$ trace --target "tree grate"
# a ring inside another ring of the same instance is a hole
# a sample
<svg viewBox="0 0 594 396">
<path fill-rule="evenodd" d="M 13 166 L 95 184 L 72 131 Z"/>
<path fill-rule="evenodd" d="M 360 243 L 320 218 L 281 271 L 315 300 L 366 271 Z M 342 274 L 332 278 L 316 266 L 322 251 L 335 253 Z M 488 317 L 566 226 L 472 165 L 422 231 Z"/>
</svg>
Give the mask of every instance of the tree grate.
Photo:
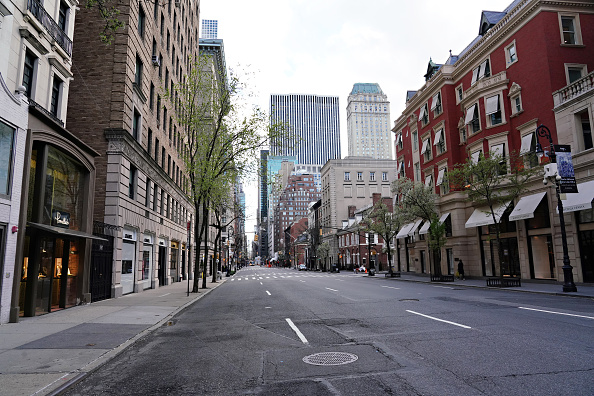
<svg viewBox="0 0 594 396">
<path fill-rule="evenodd" d="M 358 356 L 350 353 L 338 352 L 323 352 L 306 356 L 302 359 L 305 363 L 313 365 L 324 366 L 328 366 L 341 365 L 350 363 L 354 362 L 358 360 Z"/>
</svg>

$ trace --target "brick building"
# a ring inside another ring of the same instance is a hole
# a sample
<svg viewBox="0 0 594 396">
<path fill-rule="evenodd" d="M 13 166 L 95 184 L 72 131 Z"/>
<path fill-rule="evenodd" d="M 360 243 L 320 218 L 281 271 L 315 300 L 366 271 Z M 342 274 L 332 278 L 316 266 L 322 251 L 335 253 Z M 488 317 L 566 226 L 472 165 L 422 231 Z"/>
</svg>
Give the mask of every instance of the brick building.
<svg viewBox="0 0 594 396">
<path fill-rule="evenodd" d="M 590 1 L 567 1 L 515 0 L 502 12 L 485 11 L 481 14 L 479 35 L 458 55 L 452 55 L 442 64 L 429 63 L 425 76 L 427 81 L 419 90 L 407 92 L 406 108 L 394 124 L 395 141 L 399 176 L 411 178 L 435 189 L 442 218 L 451 222 L 452 228 L 442 255 L 441 273 L 454 274 L 454 261 L 462 258 L 468 275 L 481 276 L 501 275 L 490 220 L 481 219 L 481 208 L 473 207 L 464 194 L 450 189 L 446 182 L 447 170 L 469 158 L 475 162 L 481 154 L 493 152 L 509 157 L 512 152 L 524 154 L 534 150 L 536 143 L 534 133 L 538 125 L 543 124 L 550 128 L 554 143 L 570 143 L 575 154 L 578 182 L 590 180 L 592 176 L 586 169 L 591 162 L 581 162 L 592 145 L 583 143 L 592 122 L 592 107 L 582 101 L 566 115 L 560 114 L 552 96 L 559 90 L 567 90 L 572 83 L 582 81 L 580 87 L 589 81 L 586 73 L 594 67 L 594 4 Z M 560 231 L 555 191 L 551 186 L 544 186 L 541 177 L 536 177 L 528 186 L 530 191 L 511 205 L 499 208 L 504 252 L 503 275 L 532 279 L 562 279 L 562 255 Z M 399 235 L 399 257 L 412 272 L 429 272 L 427 244 L 422 237 L 423 224 L 413 224 L 406 233 Z M 570 257 L 576 282 L 585 280 L 582 264 L 586 258 L 580 255 L 574 228 L 569 234 Z M 580 221 L 572 214 L 566 213 L 566 224 L 592 222 L 591 214 L 580 215 Z M 565 131 L 575 130 L 573 142 Z M 564 119 L 562 126 L 556 124 L 556 111 L 558 120 Z M 591 229 L 586 223 L 581 229 Z"/>
<path fill-rule="evenodd" d="M 98 279 L 93 300 L 118 296 L 176 282 L 191 274 L 187 267 L 188 258 L 195 253 L 188 244 L 187 222 L 195 220 L 192 204 L 188 197 L 188 180 L 182 156 L 184 145 L 180 129 L 175 120 L 176 103 L 173 86 L 184 79 L 190 66 L 190 57 L 198 57 L 199 2 L 163 0 L 154 2 L 125 2 L 117 5 L 126 26 L 116 32 L 112 43 L 107 46 L 99 42 L 99 34 L 104 24 L 94 9 L 80 11 L 77 15 L 77 44 L 72 58 L 78 75 L 71 87 L 69 121 L 75 128 L 78 136 L 101 154 L 96 163 L 97 173 L 96 205 L 94 213 L 95 229 L 107 242 L 97 249 L 112 255 L 98 257 L 94 267 L 102 267 L 108 278 Z"/>
</svg>

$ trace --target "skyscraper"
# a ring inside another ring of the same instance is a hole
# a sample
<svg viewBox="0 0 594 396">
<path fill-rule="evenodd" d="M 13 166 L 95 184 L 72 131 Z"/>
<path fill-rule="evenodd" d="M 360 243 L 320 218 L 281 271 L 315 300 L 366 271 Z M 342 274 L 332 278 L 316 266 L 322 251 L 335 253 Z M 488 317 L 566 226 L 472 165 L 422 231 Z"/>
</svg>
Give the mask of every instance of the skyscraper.
<svg viewBox="0 0 594 396">
<path fill-rule="evenodd" d="M 303 95 L 293 94 L 287 95 L 273 94 L 270 101 L 271 122 L 276 123 L 281 122 L 285 123 L 296 137 L 293 142 L 283 141 L 281 147 L 271 145 L 271 154 L 276 156 L 293 155 L 297 157 L 297 163 L 301 165 L 317 165 L 322 166 L 330 159 L 341 159 L 338 97 L 332 96 Z"/>
<path fill-rule="evenodd" d="M 201 34 L 200 38 L 207 39 L 217 39 L 218 29 L 218 22 L 217 20 L 213 20 L 203 19 L 202 21 L 202 25 Z"/>
<path fill-rule="evenodd" d="M 348 156 L 368 156 L 377 159 L 393 159 L 392 152 L 390 117 L 390 109 L 387 97 L 383 92 L 378 83 L 355 83 L 348 99 L 347 110 Z"/>
</svg>

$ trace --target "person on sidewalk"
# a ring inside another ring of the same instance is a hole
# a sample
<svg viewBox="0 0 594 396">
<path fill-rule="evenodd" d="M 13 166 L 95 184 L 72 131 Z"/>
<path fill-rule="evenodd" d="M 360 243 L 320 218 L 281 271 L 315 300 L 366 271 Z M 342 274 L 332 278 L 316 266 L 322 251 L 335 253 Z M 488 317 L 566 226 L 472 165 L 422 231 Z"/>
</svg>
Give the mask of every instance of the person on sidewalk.
<svg viewBox="0 0 594 396">
<path fill-rule="evenodd" d="M 458 265 L 458 269 L 459 279 L 464 280 L 465 280 L 464 271 L 464 266 L 462 260 L 459 260 Z"/>
</svg>

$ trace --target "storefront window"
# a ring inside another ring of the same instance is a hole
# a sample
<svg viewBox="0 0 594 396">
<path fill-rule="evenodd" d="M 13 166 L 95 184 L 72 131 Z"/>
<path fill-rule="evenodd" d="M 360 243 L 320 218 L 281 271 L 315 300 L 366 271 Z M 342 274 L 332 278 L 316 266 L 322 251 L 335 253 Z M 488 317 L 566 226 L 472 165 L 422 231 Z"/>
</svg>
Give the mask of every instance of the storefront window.
<svg viewBox="0 0 594 396">
<path fill-rule="evenodd" d="M 47 167 L 45 185 L 45 199 L 43 211 L 43 223 L 59 227 L 77 230 L 81 230 L 84 183 L 84 172 L 82 166 L 70 157 L 49 145 L 48 150 Z"/>
<path fill-rule="evenodd" d="M 553 248 L 551 235 L 538 235 L 530 237 L 530 242 L 532 253 L 532 257 L 534 268 L 534 279 L 556 279 Z"/>
<path fill-rule="evenodd" d="M 0 194 L 6 195 L 10 194 L 11 168 L 14 137 L 15 133 L 15 129 L 0 121 Z"/>
</svg>

